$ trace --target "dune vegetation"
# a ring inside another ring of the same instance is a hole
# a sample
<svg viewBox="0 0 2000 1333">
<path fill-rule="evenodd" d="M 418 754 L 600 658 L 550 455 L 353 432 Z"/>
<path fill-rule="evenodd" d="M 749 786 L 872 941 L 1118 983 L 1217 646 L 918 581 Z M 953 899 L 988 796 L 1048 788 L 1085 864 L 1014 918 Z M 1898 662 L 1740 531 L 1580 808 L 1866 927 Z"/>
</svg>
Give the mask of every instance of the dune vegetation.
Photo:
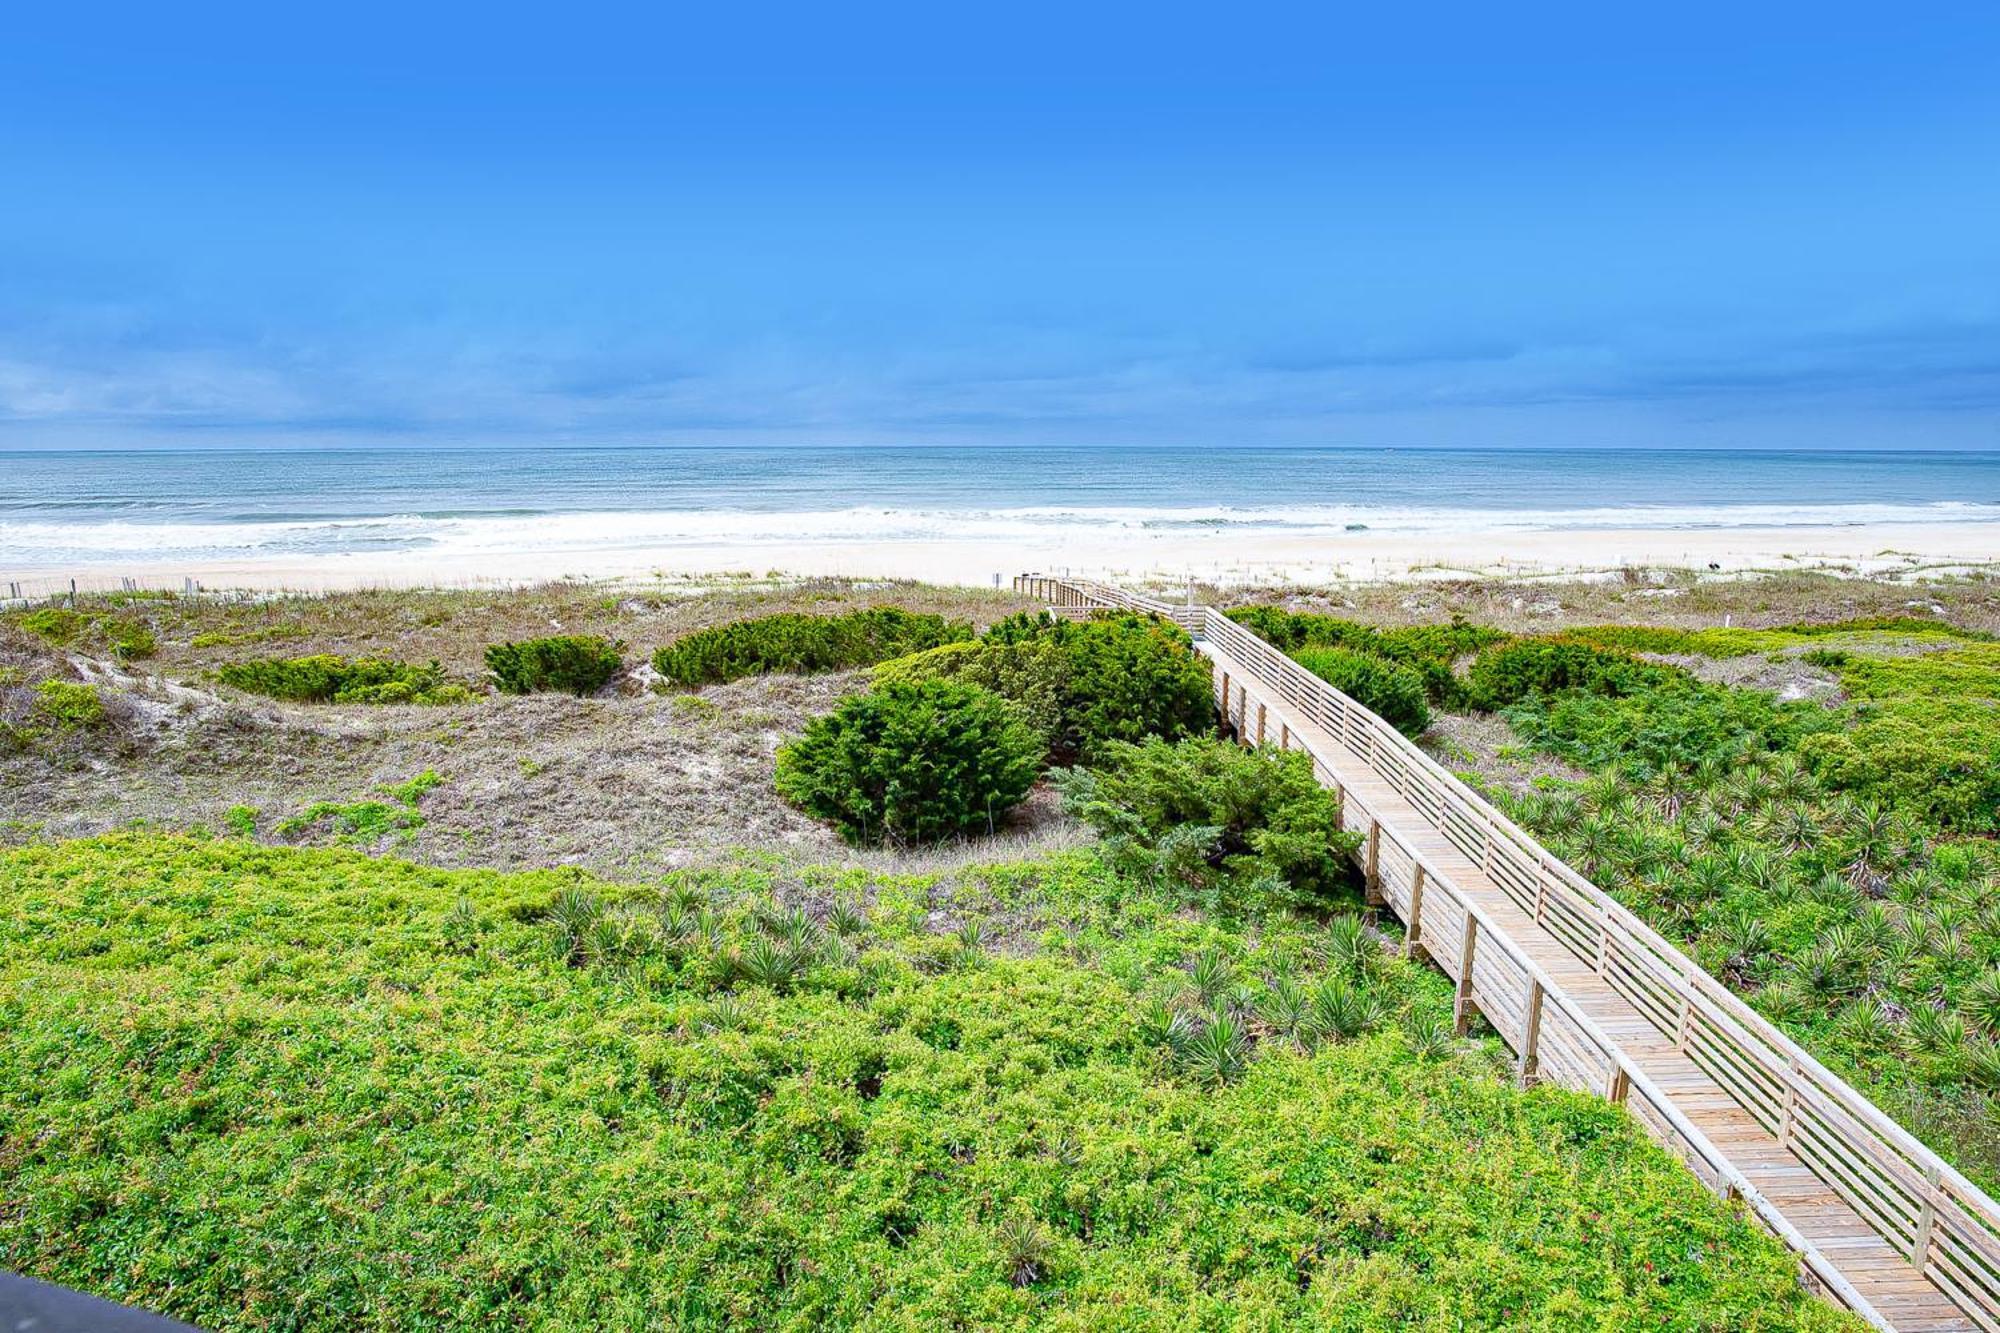
<svg viewBox="0 0 2000 1333">
<path fill-rule="evenodd" d="M 0 947 L 0 1264 L 222 1328 L 1050 1327 L 1835 1328 L 1846 1322 L 1798 1289 L 1789 1257 L 1600 1101 L 1554 1090 L 1515 1091 L 1477 1043 L 1452 1043 L 1443 981 L 1384 952 L 1353 916 L 1226 921 L 1188 913 L 1170 884 L 1122 877 L 1089 852 L 921 878 L 763 860 L 633 887 L 560 872 L 444 872 L 354 853 L 123 834 L 6 853 Z"/>
<path fill-rule="evenodd" d="M 1564 859 L 1625 902 L 1980 1182 L 2000 1186 L 2000 862 L 1992 836 L 2000 824 L 2000 646 L 1987 631 L 1906 615 L 1756 629 L 1584 625 L 1552 634 L 1486 635 L 1466 625 L 1431 632 L 1455 657 L 1459 711 L 1501 718 L 1515 739 L 1496 759 L 1529 752 L 1561 761 L 1575 776 L 1494 782 L 1494 773 L 1467 772 Z M 1409 640 L 1322 617 L 1258 608 L 1231 614 L 1288 641 L 1352 642 L 1390 668 L 1407 658 Z M 1804 673 L 1786 693 L 1723 682 L 1760 665 Z"/>
<path fill-rule="evenodd" d="M 1176 627 L 1130 615 L 1057 622 L 999 591 L 745 582 L 612 595 L 592 588 L 223 600 L 124 593 L 0 618 L 0 1265 L 222 1328 L 680 1327 L 1841 1328 L 1850 1322 L 1802 1293 L 1783 1248 L 1700 1185 L 1616 1107 L 1550 1087 L 1518 1090 L 1491 1034 L 1452 1035 L 1450 985 L 1363 917 L 1346 835 L 1301 758 L 1216 737 L 1206 668 Z M 1994 852 L 2000 607 L 1980 590 L 1916 616 L 1905 592 L 1841 587 L 1843 616 L 1804 615 L 1801 585 L 1654 585 L 1347 591 L 1231 612 L 1412 733 L 1985 1184 L 2000 1176 L 2000 859 Z"/>
</svg>

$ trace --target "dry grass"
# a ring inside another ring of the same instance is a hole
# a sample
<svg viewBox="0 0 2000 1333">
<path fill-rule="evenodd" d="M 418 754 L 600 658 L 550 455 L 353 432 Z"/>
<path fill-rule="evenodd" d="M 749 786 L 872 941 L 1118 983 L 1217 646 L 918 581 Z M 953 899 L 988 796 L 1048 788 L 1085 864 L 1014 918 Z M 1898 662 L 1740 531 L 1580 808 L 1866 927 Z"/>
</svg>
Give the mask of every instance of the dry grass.
<svg viewBox="0 0 2000 1333">
<path fill-rule="evenodd" d="M 201 672 L 241 658 L 326 652 L 350 656 L 373 654 L 415 661 L 438 660 L 457 675 L 479 677 L 487 644 L 554 634 L 596 635 L 623 640 L 634 663 L 687 632 L 741 618 L 785 612 L 831 614 L 863 607 L 890 606 L 987 623 L 1029 605 L 1010 590 L 958 588 L 913 582 L 820 579 L 800 581 L 737 580 L 720 586 L 682 583 L 612 589 L 591 583 L 556 583 L 515 590 L 372 590 L 324 594 L 268 595 L 133 602 L 124 613 L 147 620 L 160 640 L 159 667 L 174 673 Z M 84 598 L 86 608 L 106 599 Z"/>
<path fill-rule="evenodd" d="M 749 679 L 688 694 L 654 695 L 632 682 L 597 699 L 495 697 L 449 708 L 294 706 L 232 694 L 211 683 L 215 666 L 242 657 L 330 652 L 439 660 L 466 678 L 476 677 L 486 642 L 550 632 L 604 633 L 628 641 L 628 662 L 684 632 L 749 615 L 890 605 L 987 622 L 1024 605 L 1013 593 L 902 583 L 744 581 L 705 591 L 685 586 L 615 594 L 577 583 L 513 591 L 385 591 L 233 601 L 84 599 L 83 609 L 146 621 L 161 642 L 158 657 L 125 667 L 80 647 L 59 651 L 0 620 L 0 683 L 16 711 L 34 682 L 53 676 L 99 683 L 111 722 L 100 733 L 27 748 L 0 746 L 0 838 L 77 836 L 135 824 L 222 829 L 233 806 L 255 807 L 260 838 L 313 802 L 385 799 L 379 789 L 433 770 L 444 780 L 421 800 L 422 826 L 382 836 L 368 845 L 438 865 L 500 868 L 571 863 L 617 877 L 644 876 L 758 850 L 848 861 L 884 870 L 947 874 L 961 863 L 1067 845 L 1081 837 L 1042 792 L 996 840 L 923 851 L 851 851 L 774 795 L 771 757 L 781 743 L 863 681 L 859 674 Z M 1387 625 L 1438 620 L 1456 614 L 1521 630 L 1579 623 L 1748 624 L 1910 613 L 1936 606 L 1958 623 L 2000 629 L 2000 588 L 1975 580 L 1913 586 L 1801 574 L 1748 582 L 1679 575 L 1605 583 L 1448 583 L 1270 591 L 1269 599 Z M 1431 739 L 1449 766 L 1518 787 L 1553 768 L 1518 754 L 1502 723 L 1448 718 Z M 1759 662 L 1771 688 L 1823 686 L 1810 667 Z M 342 835 L 323 826 L 295 837 L 324 843 Z"/>
<path fill-rule="evenodd" d="M 866 686 L 861 673 L 753 678 L 692 693 L 654 694 L 633 680 L 596 698 L 498 696 L 444 708 L 292 705 L 236 694 L 212 683 L 213 667 L 235 658 L 327 652 L 441 660 L 464 677 L 476 678 L 486 642 L 551 632 L 602 633 L 629 641 L 628 663 L 681 633 L 749 615 L 890 605 L 987 622 L 1024 605 L 1011 592 L 825 581 L 609 597 L 582 584 L 513 591 L 374 592 L 232 601 L 83 599 L 82 610 L 146 621 L 161 642 L 157 657 L 124 667 L 81 647 L 61 650 L 0 621 L 0 669 L 18 681 L 13 696 L 48 677 L 97 682 L 112 721 L 93 735 L 0 750 L 0 838 L 73 837 L 129 826 L 224 829 L 236 806 L 255 810 L 259 838 L 320 843 L 357 838 L 329 822 L 281 836 L 276 825 L 316 802 L 387 800 L 381 789 L 434 770 L 444 781 L 421 798 L 421 825 L 363 839 L 363 845 L 436 865 L 507 868 L 576 864 L 613 877 L 642 877 L 751 850 L 786 852 L 895 870 L 936 871 L 999 848 L 853 851 L 778 798 L 770 782 L 775 749 L 846 693 Z M 999 834 L 999 846 L 1025 852 L 1076 837 L 1044 797 Z"/>
<path fill-rule="evenodd" d="M 1779 572 L 1755 578 L 1682 570 L 1627 570 L 1606 578 L 1551 580 L 1451 580 L 1327 586 L 1213 589 L 1197 586 L 1196 599 L 1220 606 L 1267 602 L 1298 610 L 1318 611 L 1382 625 L 1433 623 L 1455 616 L 1513 631 L 1534 631 L 1589 624 L 1642 624 L 1690 628 L 1722 625 L 1726 616 L 1734 625 L 1752 628 L 1870 616 L 1939 615 L 1961 625 L 2000 633 L 2000 580 L 1983 577 L 1868 579 L 1813 572 Z"/>
</svg>

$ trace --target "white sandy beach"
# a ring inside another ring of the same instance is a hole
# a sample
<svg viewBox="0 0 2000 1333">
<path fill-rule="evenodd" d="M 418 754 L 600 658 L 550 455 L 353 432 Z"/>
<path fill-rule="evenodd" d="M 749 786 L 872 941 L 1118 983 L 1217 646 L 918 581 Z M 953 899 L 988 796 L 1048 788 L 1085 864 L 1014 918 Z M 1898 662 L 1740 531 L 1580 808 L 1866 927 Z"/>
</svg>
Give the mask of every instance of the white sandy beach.
<svg viewBox="0 0 2000 1333">
<path fill-rule="evenodd" d="M 517 585 L 566 578 L 644 582 L 655 578 L 734 574 L 905 578 L 952 584 L 984 584 L 1028 570 L 1062 571 L 1114 580 L 1175 582 L 1191 578 L 1222 584 L 1593 573 L 1634 565 L 1752 570 L 1833 568 L 1852 573 L 1946 572 L 2000 563 L 2000 522 L 1818 526 L 1344 534 L 1340 539 L 1222 531 L 1120 531 L 1039 541 L 984 538 L 853 541 L 769 540 L 562 550 L 490 550 L 471 555 L 352 553 L 241 560 L 23 565 L 0 569 L 0 592 L 34 597 L 68 589 L 73 578 L 80 590 L 183 587 L 189 579 L 205 589 L 287 589 L 325 591 L 366 587 Z"/>
</svg>

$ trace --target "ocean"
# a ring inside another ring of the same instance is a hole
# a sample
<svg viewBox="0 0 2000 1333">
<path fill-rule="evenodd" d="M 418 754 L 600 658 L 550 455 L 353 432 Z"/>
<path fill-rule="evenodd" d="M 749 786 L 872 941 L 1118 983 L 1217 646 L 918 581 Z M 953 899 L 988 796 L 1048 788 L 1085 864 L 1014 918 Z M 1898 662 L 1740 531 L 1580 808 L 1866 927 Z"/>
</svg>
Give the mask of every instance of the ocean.
<svg viewBox="0 0 2000 1333">
<path fill-rule="evenodd" d="M 1048 540 L 1074 534 L 1202 528 L 1340 540 L 1348 534 L 1637 528 L 1684 529 L 1959 522 L 2000 518 L 2000 454 L 1570 450 L 955 447 L 839 448 L 719 447 L 715 448 L 436 448 L 206 451 L 0 452 L 0 570 L 394 552 L 472 558 L 489 551 L 588 554 L 591 550 L 952 538 Z"/>
</svg>

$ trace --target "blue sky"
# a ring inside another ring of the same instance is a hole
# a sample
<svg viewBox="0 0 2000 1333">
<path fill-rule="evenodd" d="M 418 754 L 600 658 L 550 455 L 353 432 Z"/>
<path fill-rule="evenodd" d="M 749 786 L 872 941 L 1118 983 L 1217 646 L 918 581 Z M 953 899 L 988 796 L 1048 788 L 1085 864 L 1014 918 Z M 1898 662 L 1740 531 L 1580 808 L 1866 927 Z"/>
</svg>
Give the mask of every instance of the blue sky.
<svg viewBox="0 0 2000 1333">
<path fill-rule="evenodd" d="M 1725 5 L 1076 6 L 387 6 L 18 6 L 0 43 L 0 447 L 396 443 L 1028 443 L 2000 447 L 2000 5 L 1737 3 Z"/>
</svg>

